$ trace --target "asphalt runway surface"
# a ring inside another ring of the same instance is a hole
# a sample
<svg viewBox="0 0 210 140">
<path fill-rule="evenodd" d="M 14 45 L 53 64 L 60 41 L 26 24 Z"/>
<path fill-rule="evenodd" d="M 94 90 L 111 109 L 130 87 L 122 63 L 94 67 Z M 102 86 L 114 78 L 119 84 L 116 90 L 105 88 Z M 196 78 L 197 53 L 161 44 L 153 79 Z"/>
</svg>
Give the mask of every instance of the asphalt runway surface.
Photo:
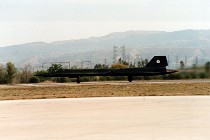
<svg viewBox="0 0 210 140">
<path fill-rule="evenodd" d="M 210 96 L 180 96 L 160 97 L 154 96 L 156 97 L 118 97 L 96 98 L 59 99 L 24 100 L 8 101 L 0 101 L 0 139 L 3 140 L 119 140 L 183 140 L 210 140 Z"/>
</svg>

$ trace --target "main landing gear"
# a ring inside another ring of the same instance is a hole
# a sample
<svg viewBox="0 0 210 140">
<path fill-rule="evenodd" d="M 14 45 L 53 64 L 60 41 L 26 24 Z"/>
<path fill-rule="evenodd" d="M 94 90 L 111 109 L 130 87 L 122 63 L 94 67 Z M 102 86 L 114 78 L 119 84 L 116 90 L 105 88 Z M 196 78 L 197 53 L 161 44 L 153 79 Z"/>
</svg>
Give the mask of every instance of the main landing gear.
<svg viewBox="0 0 210 140">
<path fill-rule="evenodd" d="M 132 82 L 133 78 L 132 76 L 128 76 L 128 81 L 131 82 Z"/>
<path fill-rule="evenodd" d="M 77 77 L 76 83 L 77 82 L 79 85 L 80 81 L 80 77 Z"/>
</svg>

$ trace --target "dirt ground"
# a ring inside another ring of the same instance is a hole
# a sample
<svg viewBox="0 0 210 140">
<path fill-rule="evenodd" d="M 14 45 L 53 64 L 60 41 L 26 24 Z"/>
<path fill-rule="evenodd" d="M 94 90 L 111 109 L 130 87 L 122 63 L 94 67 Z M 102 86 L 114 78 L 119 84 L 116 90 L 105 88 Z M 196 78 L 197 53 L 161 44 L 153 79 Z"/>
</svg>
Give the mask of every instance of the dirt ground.
<svg viewBox="0 0 210 140">
<path fill-rule="evenodd" d="M 210 80 L 182 80 L 180 81 L 135 81 L 131 83 L 123 81 L 109 82 L 91 82 L 78 84 L 74 83 L 67 83 L 63 84 L 53 83 L 28 84 L 16 85 L 0 85 L 0 100 L 11 100 L 30 99 L 34 99 L 57 98 L 74 98 L 97 97 L 109 97 L 132 96 L 179 96 L 206 95 L 210 95 Z"/>
</svg>

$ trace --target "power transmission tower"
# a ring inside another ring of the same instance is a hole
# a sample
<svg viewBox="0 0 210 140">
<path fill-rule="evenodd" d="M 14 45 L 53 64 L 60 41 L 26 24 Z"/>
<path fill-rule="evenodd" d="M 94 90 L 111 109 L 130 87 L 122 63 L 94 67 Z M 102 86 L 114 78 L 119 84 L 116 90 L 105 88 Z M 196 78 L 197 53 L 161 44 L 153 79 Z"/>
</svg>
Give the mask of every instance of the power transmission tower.
<svg viewBox="0 0 210 140">
<path fill-rule="evenodd" d="M 198 65 L 198 57 L 196 55 L 195 64 L 197 68 Z"/>
<path fill-rule="evenodd" d="M 140 55 L 138 54 L 134 55 L 136 56 L 135 63 L 135 64 L 138 68 L 138 63 L 140 60 Z"/>
<path fill-rule="evenodd" d="M 107 64 L 107 59 L 104 59 L 104 63 L 106 67 Z"/>
<path fill-rule="evenodd" d="M 114 46 L 113 47 L 113 63 L 116 63 L 117 62 L 118 50 L 117 51 L 118 47 Z"/>
<path fill-rule="evenodd" d="M 168 54 L 167 62 L 168 60 L 168 65 L 170 65 L 170 58 Z"/>
<path fill-rule="evenodd" d="M 185 66 L 187 66 L 187 56 L 185 56 Z"/>
<path fill-rule="evenodd" d="M 122 60 L 126 61 L 126 56 L 125 47 L 124 44 L 121 48 L 121 52 Z"/>
<path fill-rule="evenodd" d="M 176 67 L 178 67 L 179 63 L 179 59 L 177 55 L 176 57 Z"/>
</svg>

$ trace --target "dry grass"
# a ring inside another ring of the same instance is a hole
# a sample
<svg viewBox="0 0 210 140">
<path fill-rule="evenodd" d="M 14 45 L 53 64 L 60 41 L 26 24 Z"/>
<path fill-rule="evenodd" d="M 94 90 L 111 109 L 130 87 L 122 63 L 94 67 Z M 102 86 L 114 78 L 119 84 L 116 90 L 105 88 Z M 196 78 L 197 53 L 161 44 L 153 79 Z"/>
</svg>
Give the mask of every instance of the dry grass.
<svg viewBox="0 0 210 140">
<path fill-rule="evenodd" d="M 130 84 L 129 83 L 125 84 L 102 84 L 76 85 L 66 84 L 66 85 L 40 86 L 20 86 L 0 87 L 0 100 L 8 100 L 31 99 L 35 99 L 56 98 L 70 98 L 93 97 L 102 97 L 125 96 L 177 96 L 181 95 L 185 96 L 198 95 L 210 95 L 210 82 L 173 82 L 159 83 L 141 82 Z"/>
</svg>

